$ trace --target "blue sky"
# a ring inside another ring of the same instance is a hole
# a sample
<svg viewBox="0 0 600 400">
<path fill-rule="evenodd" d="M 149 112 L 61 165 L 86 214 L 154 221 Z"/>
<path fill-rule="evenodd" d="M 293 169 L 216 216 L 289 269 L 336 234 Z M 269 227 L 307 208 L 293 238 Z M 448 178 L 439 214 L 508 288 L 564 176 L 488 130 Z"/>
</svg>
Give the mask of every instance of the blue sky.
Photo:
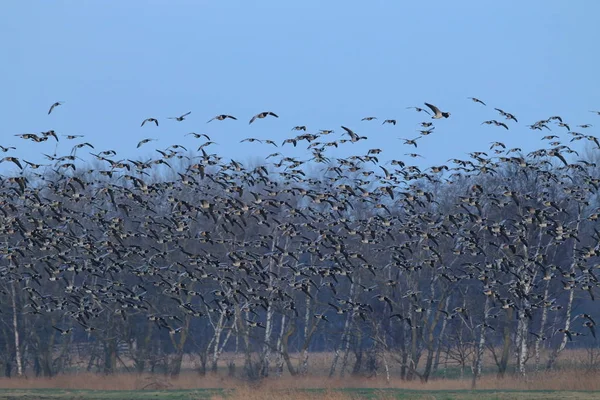
<svg viewBox="0 0 600 400">
<path fill-rule="evenodd" d="M 404 154 L 415 150 L 396 139 L 418 137 L 418 123 L 430 117 L 405 108 L 430 102 L 453 114 L 449 119 L 436 122 L 436 132 L 420 140 L 417 152 L 425 156 L 420 165 L 442 164 L 450 157 L 464 158 L 469 151 L 488 149 L 490 141 L 501 140 L 509 146 L 532 150 L 542 146 L 541 133 L 527 129 L 526 125 L 558 113 L 571 125 L 590 123 L 597 125 L 585 133 L 594 134 L 600 126 L 600 117 L 588 111 L 600 108 L 600 69 L 598 48 L 600 1 L 426 1 L 173 1 L 4 1 L 0 18 L 0 42 L 3 54 L 0 70 L 1 145 L 16 145 L 15 155 L 30 161 L 41 161 L 40 152 L 53 153 L 54 141 L 37 144 L 12 135 L 54 129 L 60 134 L 81 134 L 99 150 L 116 149 L 120 158 L 137 158 L 176 143 L 195 149 L 202 142 L 183 135 L 189 132 L 206 133 L 217 143 L 210 151 L 242 161 L 259 158 L 278 150 L 269 145 L 238 143 L 246 137 L 270 138 L 280 142 L 292 136 L 291 127 L 305 124 L 312 133 L 320 129 L 335 129 L 337 138 L 343 124 L 370 139 L 327 154 L 334 156 L 365 153 L 369 148 L 383 148 L 381 159 L 408 159 Z M 519 124 L 509 123 L 511 130 L 479 124 L 486 119 L 503 119 L 492 109 L 497 106 L 517 116 Z M 260 120 L 248 126 L 251 115 L 267 110 L 276 112 L 281 118 Z M 310 153 L 286 146 L 283 152 L 306 160 Z M 220 113 L 235 115 L 239 120 L 205 122 Z M 82 141 L 61 140 L 58 153 L 67 154 L 71 146 Z M 159 118 L 160 127 L 139 125 L 147 116 Z M 165 118 L 193 111 L 184 122 L 176 122 Z M 159 138 L 137 150 L 135 145 L 143 138 Z M 46 112 L 54 101 L 66 102 L 50 115 Z M 387 118 L 398 119 L 397 126 L 380 125 Z M 488 106 L 473 103 L 468 96 L 480 97 Z M 360 122 L 364 116 L 378 116 L 378 121 Z M 13 168 L 3 163 L 0 171 Z M 552 129 L 566 137 L 562 128 Z"/>
</svg>

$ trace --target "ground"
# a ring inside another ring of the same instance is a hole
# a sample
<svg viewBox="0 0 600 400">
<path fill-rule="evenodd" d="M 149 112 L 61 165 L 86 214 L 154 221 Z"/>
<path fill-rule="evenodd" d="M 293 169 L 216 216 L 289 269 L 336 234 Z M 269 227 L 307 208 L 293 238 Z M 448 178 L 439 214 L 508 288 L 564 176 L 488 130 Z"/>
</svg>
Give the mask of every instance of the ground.
<svg viewBox="0 0 600 400">
<path fill-rule="evenodd" d="M 239 394 L 235 390 L 215 389 L 171 390 L 166 391 L 80 390 L 46 389 L 0 389 L 0 400 L 51 400 L 55 399 L 60 400 L 74 399 L 81 400 L 135 400 L 139 399 L 176 400 L 212 399 L 217 400 L 229 398 L 233 400 L 241 399 L 250 400 L 261 399 L 265 400 L 278 399 L 284 400 L 291 399 L 321 399 L 332 400 L 355 399 L 375 399 L 390 400 L 394 399 L 411 400 L 431 399 L 442 400 L 476 400 L 543 399 L 547 400 L 600 399 L 600 392 L 570 391 L 547 391 L 477 390 L 473 391 L 465 390 L 420 390 L 398 389 L 364 389 L 337 389 L 333 390 L 317 389 L 300 389 L 292 391 L 280 390 L 257 391 L 251 394 L 243 388 Z"/>
</svg>

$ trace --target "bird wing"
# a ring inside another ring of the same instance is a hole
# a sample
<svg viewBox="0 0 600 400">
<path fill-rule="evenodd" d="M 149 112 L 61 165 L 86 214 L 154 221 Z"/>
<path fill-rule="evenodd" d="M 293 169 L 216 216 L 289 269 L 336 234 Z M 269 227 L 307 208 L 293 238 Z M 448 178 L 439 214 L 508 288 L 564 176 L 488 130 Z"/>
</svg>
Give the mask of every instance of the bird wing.
<svg viewBox="0 0 600 400">
<path fill-rule="evenodd" d="M 23 168 L 18 159 L 14 158 L 11 158 L 10 161 L 11 161 L 17 165 L 20 169 L 24 169 Z"/>
<path fill-rule="evenodd" d="M 441 111 L 435 106 L 429 103 L 425 103 L 427 102 L 423 103 L 428 107 L 437 115 L 437 114 L 441 114 Z"/>
</svg>

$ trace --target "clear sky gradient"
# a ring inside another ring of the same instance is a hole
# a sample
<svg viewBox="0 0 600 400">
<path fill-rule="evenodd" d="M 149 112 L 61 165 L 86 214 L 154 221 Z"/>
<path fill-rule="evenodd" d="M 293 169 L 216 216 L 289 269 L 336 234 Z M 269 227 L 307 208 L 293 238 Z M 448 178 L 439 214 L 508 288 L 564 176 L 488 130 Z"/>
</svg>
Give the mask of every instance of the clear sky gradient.
<svg viewBox="0 0 600 400">
<path fill-rule="evenodd" d="M 416 151 L 396 138 L 418 137 L 418 123 L 430 117 L 405 108 L 430 102 L 453 114 L 449 119 L 437 122 L 435 132 L 419 141 L 420 165 L 442 164 L 452 157 L 465 158 L 468 151 L 488 149 L 490 141 L 503 140 L 507 146 L 533 150 L 542 146 L 541 137 L 549 132 L 530 131 L 525 125 L 556 114 L 572 125 L 590 123 L 596 125 L 584 132 L 598 135 L 600 117 L 588 112 L 600 108 L 599 1 L 518 0 L 510 1 L 334 1 L 314 0 L 292 1 L 152 1 L 3 1 L 0 16 L 0 42 L 3 56 L 0 65 L 0 144 L 19 148 L 11 153 L 27 160 L 41 161 L 40 152 L 53 153 L 54 140 L 39 144 L 12 136 L 21 133 L 34 133 L 53 129 L 60 134 L 81 134 L 99 150 L 116 149 L 120 158 L 138 158 L 177 143 L 194 150 L 202 142 L 183 135 L 189 132 L 206 133 L 218 144 L 209 151 L 245 162 L 281 150 L 255 143 L 238 143 L 246 137 L 271 138 L 279 143 L 295 134 L 289 130 L 296 125 L 306 125 L 311 133 L 321 129 L 336 129 L 332 139 L 341 135 L 340 124 L 370 138 L 327 155 L 363 154 L 370 148 L 384 148 L 381 159 L 409 159 L 403 154 Z M 514 114 L 520 123 L 509 122 L 510 130 L 479 124 L 488 119 L 504 120 L 492 107 L 498 107 Z M 279 114 L 279 119 L 266 118 L 248 126 L 251 115 L 268 110 Z M 299 149 L 286 145 L 283 152 L 308 160 L 305 141 Z M 68 141 L 61 137 L 58 153 L 67 154 L 71 146 L 84 140 Z M 239 120 L 205 122 L 221 113 L 235 115 Z M 139 126 L 146 117 L 158 117 L 161 126 Z M 193 111 L 184 122 L 176 122 L 165 118 Z M 137 150 L 135 145 L 143 138 L 159 138 Z M 66 102 L 50 115 L 46 112 L 54 101 Z M 487 108 L 466 98 L 470 95 L 484 100 Z M 396 126 L 380 124 L 387 118 L 399 120 Z M 377 121 L 361 122 L 365 116 L 378 116 Z M 552 128 L 568 140 L 562 127 Z M 5 163 L 0 166 L 2 173 L 13 167 Z"/>
</svg>

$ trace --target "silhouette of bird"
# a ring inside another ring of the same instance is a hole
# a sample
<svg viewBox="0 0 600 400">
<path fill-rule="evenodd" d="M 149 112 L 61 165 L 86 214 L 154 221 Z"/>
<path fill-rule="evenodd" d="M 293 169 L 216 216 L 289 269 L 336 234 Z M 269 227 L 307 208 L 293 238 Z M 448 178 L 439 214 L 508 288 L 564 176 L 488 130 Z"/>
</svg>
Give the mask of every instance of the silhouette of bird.
<svg viewBox="0 0 600 400">
<path fill-rule="evenodd" d="M 238 120 L 237 119 L 237 118 L 233 116 L 224 114 L 222 114 L 214 117 L 207 121 L 207 123 L 212 122 L 210 121 L 217 120 L 222 121 L 226 119 Z"/>
<path fill-rule="evenodd" d="M 156 139 L 147 138 L 142 140 L 137 144 L 136 148 L 137 147 L 138 148 L 142 146 L 142 145 L 152 141 L 156 141 Z"/>
<path fill-rule="evenodd" d="M 418 107 L 413 106 L 411 107 L 407 107 L 407 109 L 414 109 L 418 112 L 424 112 L 430 115 L 431 115 L 430 112 L 425 109 Z"/>
<path fill-rule="evenodd" d="M 266 111 L 255 115 L 250 119 L 249 124 L 251 124 L 257 119 L 263 119 L 267 117 L 268 116 L 272 116 L 278 118 L 280 118 L 276 114 L 270 111 Z"/>
<path fill-rule="evenodd" d="M 157 119 L 155 118 L 146 118 L 141 124 L 140 126 L 143 127 L 146 122 L 154 122 L 156 126 L 159 126 L 159 123 Z"/>
<path fill-rule="evenodd" d="M 168 119 L 173 119 L 180 122 L 181 121 L 185 120 L 185 117 L 192 113 L 191 112 L 191 111 L 177 117 L 168 117 Z"/>
<path fill-rule="evenodd" d="M 474 102 L 476 103 L 480 103 L 485 106 L 486 106 L 486 103 L 485 103 L 479 99 L 474 97 L 467 97 L 470 99 Z"/>
<path fill-rule="evenodd" d="M 54 103 L 53 103 L 49 109 L 48 114 L 49 116 L 53 110 L 57 107 L 63 104 L 65 102 L 58 101 Z"/>
</svg>

